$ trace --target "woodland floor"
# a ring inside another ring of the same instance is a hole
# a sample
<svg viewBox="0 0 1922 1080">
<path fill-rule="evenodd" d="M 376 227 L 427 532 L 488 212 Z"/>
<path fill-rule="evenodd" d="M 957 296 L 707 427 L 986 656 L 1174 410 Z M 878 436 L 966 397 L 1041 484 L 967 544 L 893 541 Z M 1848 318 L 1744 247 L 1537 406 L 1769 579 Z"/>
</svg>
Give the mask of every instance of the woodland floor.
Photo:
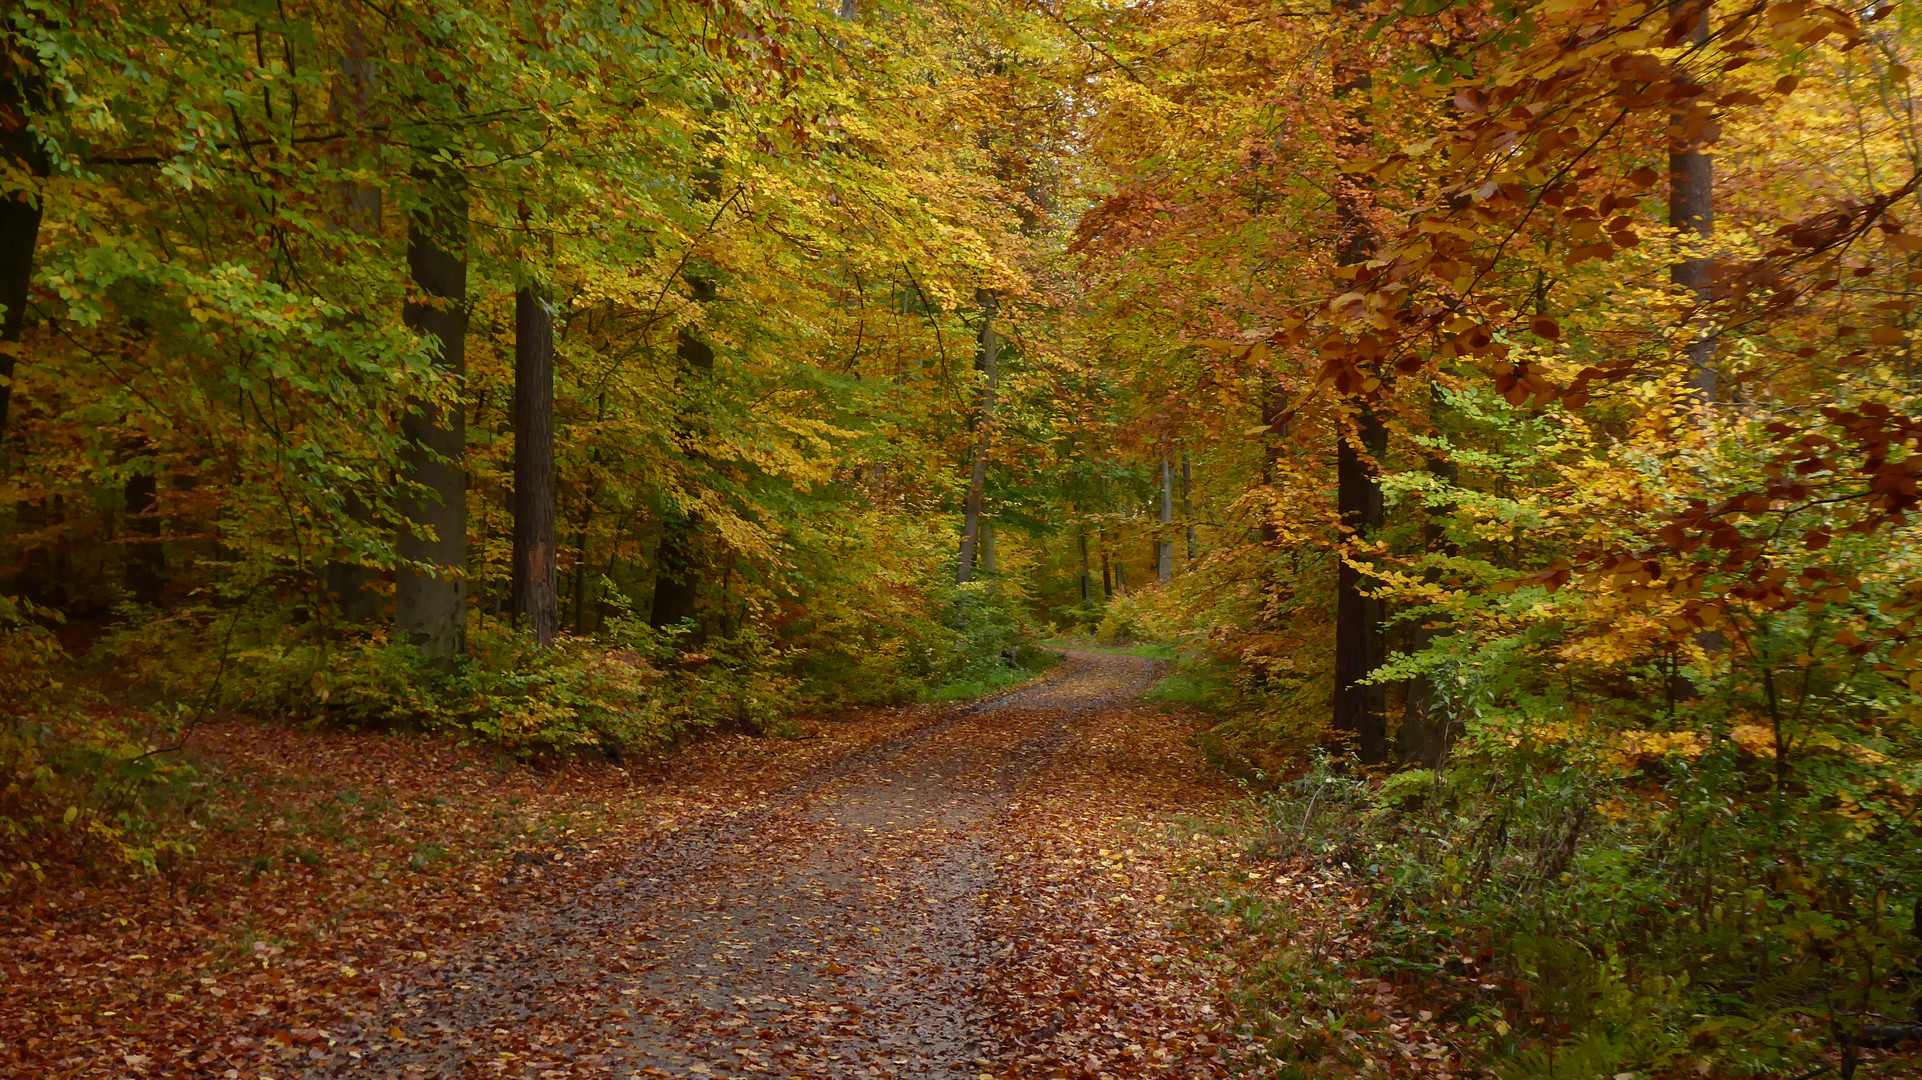
<svg viewBox="0 0 1922 1080">
<path fill-rule="evenodd" d="M 1140 658 L 1076 652 L 1046 678 L 970 706 L 882 710 L 810 725 L 806 740 L 719 737 L 661 759 L 547 772 L 492 765 L 474 749 L 425 738 L 311 734 L 240 724 L 205 733 L 202 754 L 248 780 L 231 797 L 247 826 L 207 838 L 210 853 L 252 835 L 256 872 L 98 885 L 48 882 L 0 925 L 0 1072 L 19 1076 L 400 1077 L 734 1076 L 960 1078 L 1226 1076 L 1237 1051 L 1214 984 L 1181 935 L 1173 854 L 1152 841 L 1157 824 L 1223 804 L 1229 792 L 1208 778 L 1189 742 L 1191 718 L 1137 701 L 1163 668 Z"/>
</svg>

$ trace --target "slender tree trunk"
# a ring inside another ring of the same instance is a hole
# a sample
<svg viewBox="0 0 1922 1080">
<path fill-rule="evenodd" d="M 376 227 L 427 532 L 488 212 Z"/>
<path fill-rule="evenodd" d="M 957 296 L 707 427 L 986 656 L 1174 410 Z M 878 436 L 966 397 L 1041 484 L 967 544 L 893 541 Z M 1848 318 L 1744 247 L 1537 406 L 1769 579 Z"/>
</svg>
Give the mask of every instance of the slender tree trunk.
<svg viewBox="0 0 1922 1080">
<path fill-rule="evenodd" d="M 995 546 L 995 534 L 992 520 L 983 519 L 979 524 L 979 565 L 983 575 L 992 578 L 998 573 Z"/>
<path fill-rule="evenodd" d="M 699 539 L 701 525 L 697 514 L 689 510 L 669 511 L 663 517 L 663 528 L 655 559 L 656 581 L 649 623 L 659 630 L 696 618 L 702 572 Z M 681 329 L 676 352 L 690 386 L 702 382 L 714 371 L 715 351 L 686 327 Z M 709 279 L 690 280 L 694 299 L 702 305 L 716 299 L 716 285 Z M 680 417 L 677 427 L 685 437 L 696 423 L 692 407 Z"/>
<path fill-rule="evenodd" d="M 1346 401 L 1353 411 L 1353 425 L 1337 425 L 1337 499 L 1341 522 L 1338 546 L 1333 730 L 1354 736 L 1362 761 L 1377 764 L 1386 758 L 1385 687 L 1362 682 L 1380 664 L 1383 654 L 1383 602 L 1366 594 L 1374 584 L 1341 553 L 1354 543 L 1371 540 L 1383 526 L 1383 503 L 1377 467 L 1386 446 L 1386 432 L 1369 399 L 1355 395 Z M 1336 264 L 1343 267 L 1363 263 L 1373 254 L 1378 242 L 1367 214 L 1369 195 L 1355 178 L 1338 177 L 1335 204 L 1337 221 Z M 1338 60 L 1334 81 L 1337 97 L 1346 101 L 1351 130 L 1342 140 L 1346 156 L 1359 156 L 1367 147 L 1365 101 L 1373 79 L 1361 56 L 1344 55 Z M 1352 13 L 1359 12 L 1359 0 L 1341 0 L 1341 6 Z"/>
<path fill-rule="evenodd" d="M 959 584 L 972 581 L 984 499 L 987 464 L 991 443 L 997 379 L 998 341 L 994 320 L 998 305 L 996 294 L 988 290 L 979 290 L 978 295 L 981 304 L 982 320 L 977 343 L 977 366 L 984 375 L 970 464 L 970 479 L 964 505 L 964 523 L 956 579 Z"/>
<path fill-rule="evenodd" d="M 1174 551 L 1172 532 L 1173 510 L 1173 463 L 1164 447 L 1160 461 L 1160 480 L 1159 527 L 1156 548 L 1157 582 L 1163 586 L 1171 583 L 1173 573 Z"/>
<path fill-rule="evenodd" d="M 1263 442 L 1260 474 L 1263 490 L 1271 493 L 1277 481 L 1276 468 L 1286 432 L 1271 431 L 1261 436 Z M 1270 429 L 1280 425 L 1285 405 L 1285 396 L 1281 386 L 1270 378 L 1263 387 L 1261 394 L 1261 424 Z M 1262 544 L 1271 548 L 1279 542 L 1280 532 L 1274 520 L 1273 506 L 1264 504 L 1262 511 L 1260 533 Z"/>
<path fill-rule="evenodd" d="M 1692 233 L 1705 245 L 1714 234 L 1713 162 L 1698 142 L 1679 134 L 1671 143 L 1669 216 L 1671 226 L 1685 234 Z M 1714 365 L 1716 342 L 1712 326 L 1697 327 L 1685 350 L 1691 381 L 1701 401 L 1711 403 L 1717 400 L 1718 380 Z M 1692 291 L 1699 302 L 1706 304 L 1711 298 L 1709 271 L 1711 259 L 1704 253 L 1681 261 L 1671 267 L 1671 281 Z M 1670 17 L 1694 20 L 1686 39 L 1698 44 L 1709 41 L 1709 4 L 1704 0 L 1670 0 Z M 1688 111 L 1679 110 L 1672 115 L 1673 126 L 1679 130 L 1686 127 Z"/>
<path fill-rule="evenodd" d="M 1383 601 L 1368 594 L 1377 584 L 1344 556 L 1338 566 L 1336 617 L 1335 730 L 1355 735 L 1363 762 L 1379 763 L 1386 757 L 1385 686 L 1362 682 L 1383 661 Z M 1356 418 L 1356 434 L 1340 436 L 1338 447 L 1338 499 L 1342 536 L 1338 554 L 1349 548 L 1351 541 L 1367 541 L 1380 530 L 1383 520 L 1382 494 L 1374 463 L 1386 449 L 1386 430 L 1372 410 L 1363 406 Z"/>
<path fill-rule="evenodd" d="M 551 644 L 557 631 L 558 603 L 555 575 L 554 360 L 553 317 L 547 287 L 532 281 L 517 291 L 514 406 L 515 462 L 512 609 L 517 622 L 523 618 L 539 645 Z"/>
<path fill-rule="evenodd" d="M 587 563 L 587 538 L 586 527 L 591 511 L 591 505 L 586 505 L 583 510 L 580 524 L 575 533 L 575 545 L 576 557 L 571 592 L 573 632 L 578 636 L 584 633 L 585 589 L 585 574 Z"/>
<path fill-rule="evenodd" d="M 1087 532 L 1084 526 L 1077 536 L 1080 561 L 1079 590 L 1081 604 L 1090 604 L 1092 597 L 1092 586 Z"/>
<path fill-rule="evenodd" d="M 402 420 L 401 478 L 426 492 L 404 491 L 397 502 L 404 522 L 397 545 L 403 561 L 414 565 L 401 567 L 396 575 L 395 616 L 397 636 L 440 664 L 451 665 L 466 654 L 466 480 L 464 468 L 465 415 L 459 401 L 444 404 L 413 400 Z M 422 170 L 416 171 L 434 202 L 414 214 L 409 227 L 408 262 L 415 288 L 403 311 L 404 324 L 429 338 L 438 366 L 460 386 L 465 376 L 467 202 L 458 177 Z"/>
<path fill-rule="evenodd" d="M 375 71 L 359 21 L 358 3 L 348 0 L 350 22 L 328 111 L 334 124 L 364 128 L 368 121 Z M 363 625 L 374 623 L 380 615 L 381 597 L 371 588 L 377 577 L 375 570 L 352 558 L 331 558 L 323 570 L 324 586 L 336 605 L 340 618 L 348 624 Z M 338 184 L 339 218 L 329 227 L 377 237 L 382 227 L 382 193 L 378 187 L 344 182 Z M 372 528 L 373 510 L 363 491 L 350 489 L 343 496 L 343 510 L 348 519 L 363 527 Z M 350 162 L 346 149 L 334 155 L 335 164 L 343 167 Z M 355 312 L 349 319 L 363 319 L 365 315 Z"/>
<path fill-rule="evenodd" d="M 1103 528 L 1100 532 L 1102 578 L 1102 586 L 1104 601 L 1112 600 L 1115 594 L 1114 581 L 1110 560 L 1107 529 Z"/>
<path fill-rule="evenodd" d="M 1184 450 L 1181 467 L 1181 510 L 1183 515 L 1187 559 L 1191 566 L 1197 557 L 1196 530 L 1194 523 L 1192 499 L 1192 480 L 1190 456 Z"/>
<path fill-rule="evenodd" d="M 37 191 L 8 190 L 0 193 L 0 304 L 5 307 L 0 319 L 0 448 L 4 447 L 17 357 L 24 337 L 36 247 L 42 215 L 41 200 Z M 29 122 L 44 104 L 44 78 L 13 69 L 0 73 L 0 157 L 22 164 L 30 175 L 43 179 L 48 173 L 48 160 Z"/>
<path fill-rule="evenodd" d="M 1455 734 L 1451 716 L 1429 676 L 1419 675 L 1403 683 L 1403 714 L 1396 738 L 1396 756 L 1403 766 L 1418 764 L 1433 767 L 1439 764 Z M 1421 529 L 1422 551 L 1454 555 L 1455 547 L 1448 541 L 1441 522 L 1451 511 L 1451 507 L 1433 507 L 1426 512 Z M 1430 621 L 1433 615 L 1409 626 L 1406 647 L 1410 653 L 1420 652 L 1429 646 L 1441 628 Z M 1445 458 L 1433 457 L 1427 461 L 1427 471 L 1452 488 L 1458 476 L 1458 468 Z M 1443 408 L 1437 393 L 1434 408 Z M 1440 575 L 1430 570 L 1431 579 Z"/>
<path fill-rule="evenodd" d="M 162 522 L 158 512 L 157 479 L 151 472 L 138 472 L 129 476 L 123 487 L 128 537 L 123 564 L 126 586 L 137 601 L 151 606 L 157 604 L 164 583 L 165 559 L 161 542 Z"/>
</svg>

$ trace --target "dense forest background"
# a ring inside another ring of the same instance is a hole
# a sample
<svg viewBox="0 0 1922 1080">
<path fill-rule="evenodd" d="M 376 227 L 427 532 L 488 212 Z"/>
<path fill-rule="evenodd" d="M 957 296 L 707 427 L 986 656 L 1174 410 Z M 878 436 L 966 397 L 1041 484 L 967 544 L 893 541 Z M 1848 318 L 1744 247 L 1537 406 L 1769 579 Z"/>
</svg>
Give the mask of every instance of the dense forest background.
<svg viewBox="0 0 1922 1080">
<path fill-rule="evenodd" d="M 1422 982 L 1514 1075 L 1798 1075 L 1827 1061 L 1843 1075 L 1917 1031 L 1916 941 L 1922 934 L 1922 580 L 1914 521 L 1922 454 L 1916 359 L 1922 153 L 1912 72 L 1922 27 L 1913 7 L 1629 0 L 1306 5 L 1179 0 L 1134 4 L 572 0 L 103 3 L 23 0 L 0 17 L 0 827 L 9 889 L 62 873 L 156 874 L 192 852 L 179 818 L 195 728 L 219 717 L 359 730 L 452 730 L 537 762 L 650 751 L 716 728 L 781 735 L 801 713 L 988 693 L 1046 666 L 1045 639 L 1159 648 L 1177 664 L 1156 695 L 1206 712 L 1205 750 L 1252 792 L 1252 846 L 1352 873 L 1375 966 Z M 1257 948 L 1242 969 L 1247 1021 L 1283 1070 L 1341 1051 L 1366 1004 L 1319 956 Z M 1280 930 L 1223 896 L 1253 941 Z"/>
</svg>

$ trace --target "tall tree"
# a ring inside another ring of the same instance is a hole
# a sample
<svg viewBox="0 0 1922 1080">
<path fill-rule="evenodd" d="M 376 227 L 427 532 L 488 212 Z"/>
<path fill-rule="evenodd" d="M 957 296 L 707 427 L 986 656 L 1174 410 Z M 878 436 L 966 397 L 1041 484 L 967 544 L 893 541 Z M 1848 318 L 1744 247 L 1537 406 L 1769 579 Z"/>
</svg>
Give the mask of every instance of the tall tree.
<svg viewBox="0 0 1922 1080">
<path fill-rule="evenodd" d="M 696 616 L 702 568 L 699 545 L 701 522 L 697 511 L 688 507 L 671 507 L 663 510 L 662 530 L 655 557 L 655 584 L 649 623 L 657 629 L 676 626 Z M 676 421 L 678 437 L 685 443 L 694 429 L 699 388 L 712 378 L 716 355 L 713 347 L 684 325 L 679 331 L 676 353 L 688 399 Z M 703 276 L 688 279 L 694 301 L 707 306 L 718 297 L 714 279 Z"/>
<path fill-rule="evenodd" d="M 1703 149 L 1707 134 L 1703 129 L 1705 112 L 1689 103 L 1679 106 L 1671 115 L 1669 224 L 1685 237 L 1692 233 L 1698 247 L 1706 246 L 1714 231 L 1714 184 L 1712 159 Z M 1718 391 L 1718 377 L 1714 368 L 1715 338 L 1712 328 L 1690 324 L 1685 353 L 1690 380 L 1702 401 L 1715 402 Z M 1678 37 L 1700 50 L 1710 39 L 1710 5 L 1708 0 L 1670 0 L 1669 13 Z M 1709 274 L 1711 260 L 1706 251 L 1698 250 L 1670 267 L 1671 281 L 1693 293 L 1698 303 L 1706 304 L 1711 297 Z"/>
<path fill-rule="evenodd" d="M 1356 563 L 1359 545 L 1372 539 L 1382 528 L 1384 507 L 1378 469 L 1386 444 L 1386 430 L 1374 408 L 1369 389 L 1344 394 L 1343 409 L 1336 422 L 1338 531 L 1333 728 L 1354 736 L 1363 762 L 1378 763 L 1386 758 L 1385 688 L 1365 681 L 1383 659 L 1383 604 L 1372 593 L 1372 582 Z M 1336 180 L 1335 263 L 1347 281 L 1367 272 L 1363 264 L 1374 254 L 1378 242 L 1368 214 L 1368 190 L 1359 178 L 1344 174 Z M 1374 83 L 1359 46 L 1353 43 L 1336 52 L 1334 83 L 1336 97 L 1345 104 L 1345 124 L 1337 141 L 1345 157 L 1360 157 L 1368 144 L 1366 99 Z M 1343 0 L 1337 7 L 1337 23 L 1360 12 L 1358 0 Z"/>
<path fill-rule="evenodd" d="M 328 119 L 342 128 L 364 133 L 369 128 L 376 71 L 357 1 L 351 0 L 344 8 L 348 18 L 338 72 L 331 89 Z M 378 618 L 381 598 L 372 588 L 378 573 L 360 559 L 345 557 L 329 560 L 324 572 L 326 589 L 337 605 L 340 617 L 349 624 L 371 624 Z M 380 187 L 345 179 L 335 186 L 337 219 L 330 224 L 337 230 L 377 238 L 382 228 L 383 199 Z M 364 527 L 372 524 L 372 510 L 363 491 L 357 485 L 345 492 L 343 509 L 349 520 Z M 359 140 L 343 140 L 343 145 L 332 154 L 336 169 L 356 165 L 351 150 Z M 350 318 L 365 320 L 365 312 L 356 312 Z"/>
<path fill-rule="evenodd" d="M 1182 455 L 1181 482 L 1182 517 L 1185 523 L 1184 529 L 1187 559 L 1192 564 L 1197 555 L 1196 531 L 1192 498 L 1192 476 L 1190 455 L 1185 449 Z"/>
<path fill-rule="evenodd" d="M 43 210 L 39 191 L 9 186 L 0 190 L 0 305 L 5 309 L 0 315 L 0 440 L 4 440 L 9 416 L 13 376 L 26 325 L 26 313 Z M 0 59 L 0 143 L 0 167 L 8 167 L 32 178 L 45 178 L 49 172 L 49 161 L 32 120 L 45 104 L 45 79 L 16 49 L 7 48 Z"/>
<path fill-rule="evenodd" d="M 466 647 L 466 530 L 465 414 L 458 397 L 466 367 L 468 203 L 460 174 L 436 163 L 415 169 L 422 203 L 410 214 L 407 259 L 413 286 L 402 313 L 405 325 L 427 338 L 437 365 L 447 380 L 446 394 L 435 400 L 415 398 L 402 418 L 402 478 L 408 482 L 397 501 L 404 522 L 397 547 L 405 564 L 396 572 L 395 621 L 398 638 L 414 645 L 425 655 L 445 664 L 464 656 Z"/>
<path fill-rule="evenodd" d="M 983 377 L 970 456 L 969 484 L 965 498 L 963 528 L 956 579 L 960 584 L 973 580 L 977 547 L 981 532 L 988 458 L 991 451 L 998 370 L 998 338 L 994 323 L 999 300 L 993 290 L 982 289 L 977 292 L 981 310 L 981 322 L 977 337 L 976 364 Z"/>
<path fill-rule="evenodd" d="M 514 437 L 514 524 L 512 558 L 512 610 L 517 620 L 524 620 L 536 641 L 543 646 L 553 642 L 559 611 L 556 585 L 554 423 L 554 345 L 552 304 L 549 287 L 537 279 L 530 279 L 517 290 L 515 309 Z"/>
<path fill-rule="evenodd" d="M 1160 457 L 1159 496 L 1159 525 L 1156 548 L 1157 580 L 1161 585 L 1170 584 L 1173 575 L 1174 547 L 1172 529 L 1174 492 L 1173 467 L 1171 458 L 1164 442 Z"/>
</svg>

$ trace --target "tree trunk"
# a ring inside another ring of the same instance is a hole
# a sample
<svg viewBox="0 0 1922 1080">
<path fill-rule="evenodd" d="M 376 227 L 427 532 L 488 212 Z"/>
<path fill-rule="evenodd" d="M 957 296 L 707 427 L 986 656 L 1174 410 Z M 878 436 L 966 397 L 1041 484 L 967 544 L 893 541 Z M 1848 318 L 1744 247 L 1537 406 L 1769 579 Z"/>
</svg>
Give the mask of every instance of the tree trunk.
<svg viewBox="0 0 1922 1080">
<path fill-rule="evenodd" d="M 1157 582 L 1162 585 L 1168 585 L 1172 580 L 1174 556 L 1174 547 L 1172 535 L 1173 507 L 1173 464 L 1164 447 L 1160 462 L 1160 478 L 1159 533 L 1156 546 Z"/>
<path fill-rule="evenodd" d="M 1084 605 L 1094 599 L 1094 583 L 1088 569 L 1088 530 L 1084 528 L 1079 535 L 1075 537 L 1075 545 L 1081 549 L 1081 601 Z"/>
<path fill-rule="evenodd" d="M 1100 532 L 1102 579 L 1104 602 L 1112 599 L 1115 594 L 1114 582 L 1109 553 L 1107 529 L 1103 528 Z"/>
<path fill-rule="evenodd" d="M 700 520 L 693 511 L 664 512 L 662 535 L 655 555 L 656 581 L 649 623 L 657 629 L 669 628 L 696 617 L 702 568 L 699 545 Z M 676 352 L 690 384 L 712 373 L 715 362 L 715 350 L 686 327 L 681 328 Z M 703 278 L 689 281 L 695 301 L 704 304 L 712 302 L 717 296 L 715 283 Z M 684 437 L 691 432 L 695 420 L 691 406 L 678 418 L 677 429 Z"/>
<path fill-rule="evenodd" d="M 673 627 L 695 618 L 696 614 L 700 579 L 698 553 L 695 547 L 695 527 L 687 515 L 663 521 L 663 532 L 656 550 L 656 583 L 650 611 L 650 624 L 658 630 Z"/>
<path fill-rule="evenodd" d="M 1344 556 L 1339 563 L 1337 585 L 1334 730 L 1354 734 L 1362 761 L 1377 764 L 1386 757 L 1385 687 L 1362 682 L 1383 660 L 1383 602 L 1366 594 L 1377 584 Z M 1353 541 L 1367 541 L 1378 533 L 1383 523 L 1382 492 L 1374 463 L 1386 450 L 1386 431 L 1372 409 L 1363 404 L 1356 419 L 1355 435 L 1341 434 L 1338 445 L 1338 501 L 1342 536 L 1336 552 L 1341 556 Z"/>
<path fill-rule="evenodd" d="M 348 8 L 351 19 L 329 108 L 330 119 L 336 124 L 366 127 L 375 72 L 359 21 L 358 5 L 350 1 Z M 352 558 L 336 558 L 329 561 L 323 571 L 324 586 L 336 605 L 340 618 L 348 624 L 365 625 L 378 620 L 382 598 L 371 587 L 378 576 L 375 570 Z M 337 188 L 339 218 L 329 228 L 347 230 L 366 236 L 378 236 L 382 226 L 382 193 L 378 187 L 342 182 Z M 373 510 L 363 492 L 349 489 L 343 497 L 343 510 L 348 519 L 362 526 L 372 527 Z M 333 156 L 336 166 L 348 165 L 348 153 L 344 149 Z M 365 318 L 359 312 L 349 316 L 350 320 Z"/>
<path fill-rule="evenodd" d="M 1419 675 L 1404 682 L 1403 713 L 1396 739 L 1396 758 L 1404 765 L 1438 766 L 1455 734 L 1451 717 L 1428 675 Z M 1454 545 L 1448 541 L 1442 522 L 1453 510 L 1452 505 L 1427 509 L 1421 528 L 1422 551 L 1453 556 L 1456 552 Z M 1432 642 L 1438 631 L 1447 632 L 1429 621 L 1431 616 L 1408 626 L 1406 642 L 1407 651 L 1412 654 L 1425 650 Z M 1432 456 L 1427 462 L 1427 471 L 1449 486 L 1454 486 L 1459 471 L 1451 461 Z M 1443 405 L 1437 392 L 1433 408 L 1440 410 Z M 1427 576 L 1430 581 L 1439 578 L 1440 574 L 1432 569 Z"/>
<path fill-rule="evenodd" d="M 401 479 L 425 491 L 403 490 L 397 502 L 404 522 L 397 547 L 404 564 L 396 575 L 395 622 L 398 639 L 415 645 L 427 657 L 447 667 L 466 654 L 466 512 L 464 458 L 464 411 L 458 401 L 443 404 L 414 400 L 402 419 Z M 417 169 L 431 203 L 413 214 L 409 229 L 408 262 L 415 288 L 403 311 L 404 324 L 428 338 L 438 366 L 461 387 L 465 375 L 467 201 L 458 177 Z"/>
<path fill-rule="evenodd" d="M 1263 490 L 1271 495 L 1277 481 L 1276 468 L 1287 435 L 1282 420 L 1285 407 L 1285 396 L 1282 386 L 1267 376 L 1260 402 L 1262 427 L 1272 429 L 1262 435 L 1262 451 L 1260 478 Z M 1272 504 L 1264 503 L 1260 525 L 1261 542 L 1271 548 L 1279 542 L 1280 532 L 1274 521 Z M 1282 431 L 1271 430 L 1279 426 L 1284 427 Z"/>
<path fill-rule="evenodd" d="M 1187 559 L 1191 566 L 1197 557 L 1196 530 L 1193 517 L 1191 464 L 1189 455 L 1184 450 L 1181 467 L 1181 510 L 1183 515 Z"/>
<path fill-rule="evenodd" d="M 512 610 L 517 622 L 524 619 L 537 644 L 551 645 L 557 631 L 558 603 L 555 575 L 554 361 L 553 317 L 547 288 L 532 281 L 517 291 L 514 408 L 515 454 Z"/>
<path fill-rule="evenodd" d="M 128 534 L 123 565 L 126 586 L 137 601 L 150 606 L 157 604 L 164 582 L 165 558 L 161 543 L 162 523 L 158 513 L 157 480 L 151 472 L 140 472 L 129 475 L 123 487 Z"/>
<path fill-rule="evenodd" d="M 24 337 L 36 247 L 42 214 L 38 191 L 8 190 L 0 193 L 0 304 L 5 307 L 0 319 L 0 447 L 4 446 L 18 352 Z M 0 74 L 0 157 L 22 164 L 33 177 L 44 178 L 48 172 L 48 161 L 29 123 L 44 101 L 44 79 L 14 70 Z"/>
<path fill-rule="evenodd" d="M 984 519 L 979 524 L 979 565 L 983 575 L 992 578 L 998 573 L 996 558 L 993 521 Z"/>
<path fill-rule="evenodd" d="M 1711 157 L 1702 150 L 1701 143 L 1679 135 L 1670 143 L 1670 225 L 1684 234 L 1693 233 L 1704 245 L 1714 236 L 1713 167 Z M 1713 366 L 1716 342 L 1712 326 L 1696 327 L 1684 351 L 1692 384 L 1703 403 L 1717 401 L 1718 379 Z M 1711 298 L 1709 271 L 1711 260 L 1706 253 L 1680 261 L 1671 267 L 1671 281 L 1692 291 L 1700 304 L 1707 304 Z M 1694 20 L 1686 40 L 1699 44 L 1709 41 L 1709 4 L 1690 0 L 1671 0 L 1669 8 L 1671 19 L 1690 18 Z M 1687 125 L 1687 109 L 1672 113 L 1672 125 L 1679 130 Z"/>
<path fill-rule="evenodd" d="M 1345 399 L 1355 416 L 1352 431 L 1346 423 L 1337 424 L 1337 479 L 1340 526 L 1336 550 L 1338 556 L 1333 730 L 1353 736 L 1362 762 L 1379 764 L 1386 756 L 1385 688 L 1362 682 L 1382 662 L 1384 610 L 1381 600 L 1364 595 L 1374 584 L 1342 554 L 1355 543 L 1373 539 L 1383 524 L 1383 503 L 1377 467 L 1386 446 L 1386 431 L 1367 396 L 1357 395 Z M 1357 178 L 1343 176 L 1336 179 L 1336 265 L 1350 266 L 1366 262 L 1378 245 L 1368 213 L 1368 193 Z M 1346 102 L 1350 129 L 1341 139 L 1345 157 L 1359 157 L 1367 148 L 1366 92 L 1372 88 L 1372 76 L 1362 57 L 1340 53 L 1333 81 L 1337 98 Z M 1360 0 L 1338 0 L 1351 14 L 1360 12 Z"/>
<path fill-rule="evenodd" d="M 958 584 L 972 581 L 984 499 L 987 463 L 991 442 L 997 378 L 998 340 L 993 324 L 999 302 L 992 291 L 981 289 L 978 293 L 982 311 L 982 320 L 978 338 L 977 365 L 984 376 L 976 425 L 976 436 L 972 447 L 969 484 L 964 505 L 964 524 L 956 578 Z"/>
</svg>

